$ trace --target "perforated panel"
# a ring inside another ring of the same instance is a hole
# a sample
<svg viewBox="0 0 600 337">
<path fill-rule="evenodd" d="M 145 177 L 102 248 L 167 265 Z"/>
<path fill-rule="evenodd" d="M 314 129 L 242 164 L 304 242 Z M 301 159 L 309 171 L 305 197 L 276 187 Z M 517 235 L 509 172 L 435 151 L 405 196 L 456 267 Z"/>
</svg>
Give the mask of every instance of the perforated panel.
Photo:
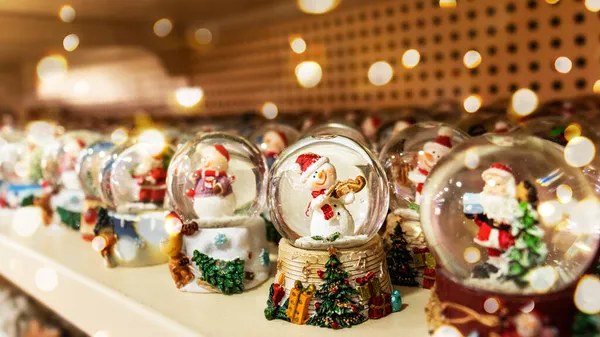
<svg viewBox="0 0 600 337">
<path fill-rule="evenodd" d="M 543 0 L 460 0 L 456 9 L 439 9 L 438 0 L 399 0 L 395 1 L 368 1 L 369 4 L 340 9 L 323 16 L 306 16 L 286 23 L 265 24 L 255 29 L 248 28 L 232 33 L 221 32 L 221 41 L 211 50 L 198 55 L 194 62 L 194 82 L 205 88 L 207 113 L 237 112 L 257 109 L 265 101 L 274 101 L 282 111 L 298 111 L 307 109 L 376 108 L 401 105 L 428 104 L 447 98 L 462 100 L 472 92 L 482 96 L 486 105 L 507 97 L 519 87 L 529 87 L 536 91 L 542 101 L 591 94 L 593 83 L 600 78 L 600 16 L 585 9 L 583 1 L 561 0 L 557 5 L 549 5 Z M 305 59 L 319 62 L 323 69 L 323 79 L 317 88 L 306 89 L 297 84 L 294 72 L 296 65 Z M 392 81 L 383 87 L 376 87 L 368 82 L 367 73 L 371 64 L 380 60 L 388 61 L 396 71 Z M 406 69 L 401 64 L 402 52 L 415 47 L 421 54 L 421 62 L 415 69 Z M 471 49 L 479 51 L 484 59 L 478 68 L 469 71 L 462 63 L 464 53 Z M 299 56 L 290 50 L 289 38 L 297 34 L 306 40 L 309 49 Z M 568 56 L 573 62 L 573 68 L 569 74 L 560 74 L 554 68 L 554 60 L 560 56 Z"/>
</svg>

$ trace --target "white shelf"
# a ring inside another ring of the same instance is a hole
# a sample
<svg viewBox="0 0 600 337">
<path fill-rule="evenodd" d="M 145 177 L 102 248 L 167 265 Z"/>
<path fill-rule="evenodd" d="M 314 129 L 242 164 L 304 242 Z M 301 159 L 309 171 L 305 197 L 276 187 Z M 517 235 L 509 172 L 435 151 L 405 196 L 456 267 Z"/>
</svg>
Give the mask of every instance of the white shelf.
<svg viewBox="0 0 600 337">
<path fill-rule="evenodd" d="M 33 236 L 25 238 L 17 235 L 8 226 L 1 226 L 0 231 L 0 274 L 92 336 L 99 331 L 106 331 L 110 337 L 153 336 L 161 337 L 190 336 L 223 337 L 250 337 L 339 336 L 340 332 L 321 328 L 295 325 L 281 321 L 267 321 L 263 314 L 267 298 L 270 281 L 257 288 L 240 295 L 227 296 L 214 294 L 197 294 L 181 293 L 175 288 L 166 265 L 142 268 L 127 268 L 106 269 L 99 255 L 76 233 L 63 229 L 57 230 L 41 228 Z M 345 337 L 361 337 L 372 335 L 380 337 L 395 336 L 428 337 L 423 310 L 430 291 L 416 288 L 399 288 L 402 294 L 403 302 L 408 305 L 403 311 L 379 320 L 372 320 L 342 332 Z M 52 268 L 58 275 L 56 289 L 44 292 L 37 287 L 35 278 L 39 268 Z"/>
</svg>

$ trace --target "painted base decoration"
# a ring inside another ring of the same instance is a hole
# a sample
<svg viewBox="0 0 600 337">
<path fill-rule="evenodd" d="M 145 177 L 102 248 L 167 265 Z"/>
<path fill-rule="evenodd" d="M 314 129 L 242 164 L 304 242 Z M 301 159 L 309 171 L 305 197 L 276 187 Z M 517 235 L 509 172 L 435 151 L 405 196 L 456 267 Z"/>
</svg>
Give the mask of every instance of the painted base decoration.
<svg viewBox="0 0 600 337">
<path fill-rule="evenodd" d="M 79 230 L 81 222 L 81 212 L 74 212 L 69 210 L 62 207 L 57 207 L 56 212 L 59 218 L 61 223 L 67 227 L 74 230 Z"/>
<path fill-rule="evenodd" d="M 102 208 L 102 204 L 100 200 L 87 198 L 84 202 L 84 206 L 83 210 L 81 214 L 80 227 L 80 232 L 84 240 L 89 241 L 93 240 L 95 236 L 94 230 L 99 219 L 99 214 Z"/>
<path fill-rule="evenodd" d="M 402 305 L 399 291 L 392 291 L 380 236 L 376 236 L 361 246 L 347 249 L 339 249 L 331 247 L 326 251 L 307 250 L 293 246 L 285 239 L 280 241 L 277 281 L 271 285 L 265 316 L 268 320 L 279 319 L 300 325 L 304 324 L 335 329 L 348 328 L 370 319 L 378 319 L 400 310 Z"/>
<path fill-rule="evenodd" d="M 216 218 L 210 226 L 200 226 L 196 221 L 184 224 L 173 211 L 167 217 L 167 225 L 170 229 L 170 235 L 161 244 L 161 250 L 169 259 L 168 264 L 171 275 L 176 286 L 180 291 L 198 293 L 220 293 L 228 295 L 239 294 L 248 289 L 258 286 L 268 278 L 271 269 L 264 220 L 260 217 L 253 218 L 237 216 L 224 219 L 218 223 Z"/>
</svg>

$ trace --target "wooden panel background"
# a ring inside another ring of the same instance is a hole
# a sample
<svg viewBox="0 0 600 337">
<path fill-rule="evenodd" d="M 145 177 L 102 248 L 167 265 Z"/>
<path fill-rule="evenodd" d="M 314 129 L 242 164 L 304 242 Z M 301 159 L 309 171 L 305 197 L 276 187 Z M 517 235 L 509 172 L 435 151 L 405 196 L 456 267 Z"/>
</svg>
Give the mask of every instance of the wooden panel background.
<svg viewBox="0 0 600 337">
<path fill-rule="evenodd" d="M 472 92 L 483 96 L 485 106 L 507 98 L 518 88 L 529 87 L 536 91 L 542 101 L 592 94 L 593 83 L 600 78 L 600 14 L 587 11 L 582 0 L 561 0 L 557 5 L 549 5 L 543 0 L 459 0 L 457 9 L 439 8 L 437 0 L 373 0 L 358 5 L 340 8 L 323 16 L 306 16 L 280 23 L 265 22 L 253 28 L 221 30 L 219 42 L 208 50 L 194 54 L 192 61 L 193 82 L 205 90 L 207 114 L 237 113 L 257 109 L 266 101 L 274 101 L 282 111 L 323 110 L 353 108 L 375 109 L 391 106 L 431 104 L 440 99 L 462 100 Z M 297 84 L 294 74 L 295 65 L 304 60 L 317 61 L 323 69 L 323 79 L 316 88 L 306 89 Z M 375 87 L 368 82 L 367 73 L 371 64 L 380 60 L 388 61 L 396 72 L 391 82 L 383 87 Z M 412 47 L 421 53 L 421 63 L 414 69 L 405 69 L 401 63 L 402 53 Z M 469 70 L 462 63 L 463 54 L 470 49 L 478 50 L 484 59 L 477 69 Z M 568 56 L 573 62 L 573 68 L 569 74 L 559 74 L 552 65 L 558 56 Z M 307 42 L 308 50 L 299 56 L 291 51 L 289 38 L 298 34 Z"/>
</svg>

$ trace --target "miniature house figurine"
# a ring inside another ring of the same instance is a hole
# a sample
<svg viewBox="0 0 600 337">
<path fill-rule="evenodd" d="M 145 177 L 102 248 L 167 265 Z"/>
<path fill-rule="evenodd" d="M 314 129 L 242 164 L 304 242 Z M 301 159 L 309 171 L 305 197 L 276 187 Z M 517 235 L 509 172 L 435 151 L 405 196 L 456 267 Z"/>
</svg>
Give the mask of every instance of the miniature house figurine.
<svg viewBox="0 0 600 337">
<path fill-rule="evenodd" d="M 167 215 L 166 224 L 169 235 L 161 244 L 161 250 L 168 258 L 169 270 L 177 288 L 182 292 L 236 294 L 259 285 L 267 279 L 271 268 L 264 220 L 259 214 L 264 205 L 266 176 L 267 170 L 264 158 L 258 149 L 242 138 L 222 133 L 208 133 L 190 140 L 175 153 L 167 174 L 167 189 L 175 210 Z"/>
<path fill-rule="evenodd" d="M 265 316 L 268 320 L 279 319 L 300 325 L 305 324 L 336 329 L 350 327 L 370 319 L 382 318 L 392 312 L 392 293 L 381 238 L 376 234 L 384 220 L 388 202 L 387 180 L 380 165 L 366 147 L 344 136 L 321 135 L 304 138 L 288 148 L 275 162 L 269 180 L 269 207 L 272 219 L 283 238 L 280 242 L 276 282 L 271 285 Z"/>
</svg>

